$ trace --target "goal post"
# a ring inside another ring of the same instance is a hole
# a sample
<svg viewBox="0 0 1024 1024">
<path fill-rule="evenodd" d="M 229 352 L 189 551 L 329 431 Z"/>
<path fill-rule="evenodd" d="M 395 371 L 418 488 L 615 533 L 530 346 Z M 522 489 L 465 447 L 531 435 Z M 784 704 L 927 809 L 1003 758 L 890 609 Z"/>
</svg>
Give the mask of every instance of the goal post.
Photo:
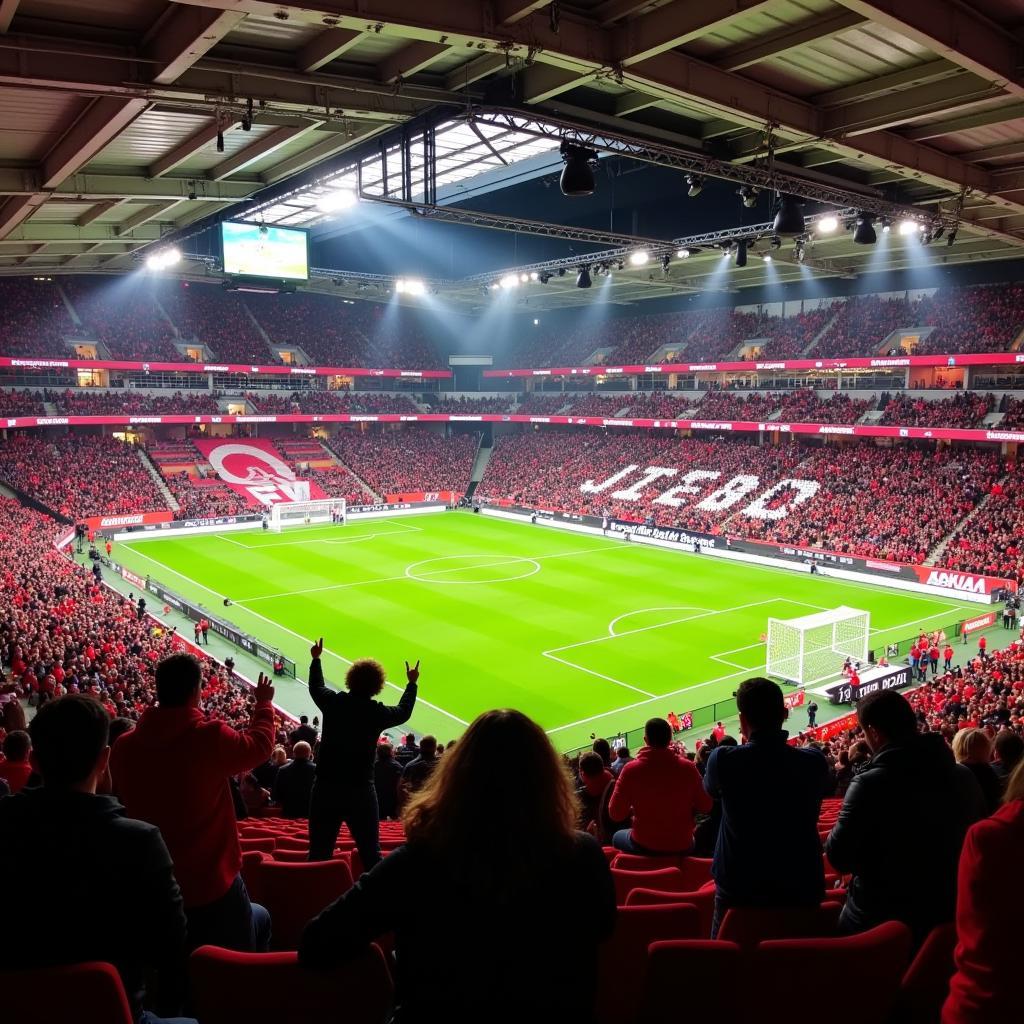
<svg viewBox="0 0 1024 1024">
<path fill-rule="evenodd" d="M 347 523 L 347 503 L 345 498 L 334 498 L 303 501 L 273 503 L 270 507 L 268 518 L 269 529 L 274 532 L 280 532 L 285 528 L 296 526 L 329 523 Z"/>
<path fill-rule="evenodd" d="M 769 618 L 766 646 L 766 670 L 768 674 L 799 686 L 805 687 L 838 677 L 846 660 L 865 662 L 868 657 L 870 612 L 843 606 L 833 609 L 791 619 Z"/>
</svg>

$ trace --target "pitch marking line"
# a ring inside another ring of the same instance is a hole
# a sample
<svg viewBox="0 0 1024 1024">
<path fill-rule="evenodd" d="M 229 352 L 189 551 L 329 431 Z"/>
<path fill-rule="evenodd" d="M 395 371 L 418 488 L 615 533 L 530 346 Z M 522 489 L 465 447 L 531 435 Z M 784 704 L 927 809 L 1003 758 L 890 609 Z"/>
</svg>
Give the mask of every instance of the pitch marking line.
<svg viewBox="0 0 1024 1024">
<path fill-rule="evenodd" d="M 259 550 L 265 548 L 274 548 L 286 546 L 300 546 L 310 544 L 336 544 L 340 545 L 358 542 L 364 540 L 397 535 L 403 532 L 423 532 L 423 528 L 400 522 L 396 520 L 383 519 L 373 521 L 373 525 L 384 524 L 401 528 L 396 530 L 378 531 L 368 534 L 357 534 L 356 536 L 342 539 L 333 536 L 315 537 L 310 537 L 288 541 L 280 541 L 264 543 L 248 544 L 234 539 L 224 534 L 215 534 L 214 536 L 240 547 L 252 550 Z M 352 529 L 352 527 L 347 527 L 343 529 Z"/>
<path fill-rule="evenodd" d="M 219 593 L 196 581 L 154 558 L 134 549 L 137 554 L 165 570 L 208 593 L 221 597 Z M 314 641 L 246 607 L 244 611 L 253 616 L 311 646 Z M 469 722 L 418 696 L 417 702 L 463 726 L 468 728 Z M 354 661 L 332 651 L 324 650 L 324 656 L 331 657 L 345 665 L 351 665 Z M 401 692 L 405 688 L 386 679 L 385 685 Z M 301 677 L 296 677 L 299 682 L 306 683 Z"/>
</svg>

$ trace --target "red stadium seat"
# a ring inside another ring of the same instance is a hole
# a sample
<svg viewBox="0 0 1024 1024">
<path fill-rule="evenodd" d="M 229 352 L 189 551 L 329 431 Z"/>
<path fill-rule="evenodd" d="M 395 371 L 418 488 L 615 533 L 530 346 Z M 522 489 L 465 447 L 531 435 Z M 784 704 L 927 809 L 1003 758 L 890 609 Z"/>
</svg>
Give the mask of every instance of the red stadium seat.
<svg viewBox="0 0 1024 1024">
<path fill-rule="evenodd" d="M 713 884 L 696 891 L 679 893 L 659 891 L 645 888 L 634 889 L 628 894 L 625 907 L 652 906 L 684 904 L 694 906 L 698 913 L 698 931 L 694 938 L 709 938 L 714 914 L 715 888 Z"/>
<path fill-rule="evenodd" d="M 109 963 L 89 962 L 80 964 L 31 970 L 0 972 L 0 1016 L 5 1024 L 125 1024 L 133 1024 L 133 1018 L 119 974 Z"/>
<path fill-rule="evenodd" d="M 265 858 L 263 853 L 256 851 L 248 851 L 242 853 L 242 862 L 240 873 L 250 897 L 254 902 L 261 903 L 262 898 L 259 874 L 262 863 Z"/>
<path fill-rule="evenodd" d="M 903 977 L 897 999 L 896 1016 L 901 1024 L 937 1024 L 940 1018 L 942 1006 L 949 992 L 950 980 L 955 971 L 954 953 L 957 940 L 955 925 L 951 922 L 934 928 L 923 944 Z"/>
<path fill-rule="evenodd" d="M 761 942 L 772 939 L 805 938 L 827 938 L 836 934 L 842 904 L 833 901 L 829 901 L 817 906 L 806 908 L 795 907 L 777 908 L 745 907 L 728 909 L 723 917 L 718 935 L 721 940 L 734 942 L 745 949 L 755 947 Z"/>
<path fill-rule="evenodd" d="M 382 1024 L 389 1019 L 393 998 L 393 986 L 383 955 L 374 945 L 364 955 L 331 971 L 315 972 L 300 968 L 295 953 L 250 954 L 203 946 L 190 959 L 189 970 L 197 1015 L 202 1024 L 307 1024 L 317 1021 L 342 1021 L 346 1024 Z"/>
<path fill-rule="evenodd" d="M 909 929 L 900 922 L 888 922 L 861 934 L 838 938 L 785 939 L 762 942 L 754 954 L 757 970 L 754 991 L 759 1005 L 783 1007 L 791 1003 L 798 991 L 799 1002 L 807 1006 L 826 1007 L 829 1024 L 885 1024 L 896 1002 L 902 978 L 910 957 L 912 938 Z M 866 998 L 853 998 L 850 989 L 852 983 Z"/>
<path fill-rule="evenodd" d="M 242 837 L 239 841 L 243 854 L 247 852 L 263 852 L 270 853 L 275 850 L 277 841 L 274 837 L 262 838 L 246 838 Z"/>
<path fill-rule="evenodd" d="M 637 997 L 645 982 L 648 962 L 648 947 L 653 941 L 698 938 L 700 926 L 698 910 L 691 905 L 677 904 L 623 907 L 618 910 L 614 932 L 610 939 L 601 946 L 597 1003 L 597 1016 L 600 1024 L 630 1024 L 637 1019 L 638 1006 Z"/>
<path fill-rule="evenodd" d="M 765 1004 L 754 992 L 742 991 L 737 982 L 743 975 L 743 953 L 737 945 L 728 942 L 707 940 L 656 941 L 649 948 L 648 970 L 637 1021 L 641 1024 L 666 1024 L 677 1021 L 712 1021 L 724 1019 L 733 1024 L 740 1024 L 740 1018 L 732 1012 L 742 998 L 755 999 L 762 1012 Z M 771 1024 L 769 1016 L 762 1016 L 762 1021 Z M 680 1011 L 685 1005 L 685 1017 Z"/>
<path fill-rule="evenodd" d="M 340 859 L 320 862 L 290 863 L 264 860 L 258 871 L 258 885 L 264 905 L 270 913 L 272 925 L 271 947 L 276 950 L 295 950 L 305 924 L 353 885 L 349 863 Z"/>
<path fill-rule="evenodd" d="M 659 870 L 669 867 L 679 868 L 683 873 L 685 886 L 689 889 L 698 888 L 711 880 L 711 859 L 682 856 L 669 856 L 663 857 L 647 856 L 619 853 L 612 861 L 612 867 L 632 871 L 648 871 Z"/>
<path fill-rule="evenodd" d="M 614 866 L 611 870 L 616 889 L 617 901 L 620 906 L 625 905 L 629 892 L 636 888 L 644 888 L 665 891 L 687 891 L 684 874 L 678 867 L 661 868 L 656 870 L 642 871 L 624 870 Z"/>
</svg>

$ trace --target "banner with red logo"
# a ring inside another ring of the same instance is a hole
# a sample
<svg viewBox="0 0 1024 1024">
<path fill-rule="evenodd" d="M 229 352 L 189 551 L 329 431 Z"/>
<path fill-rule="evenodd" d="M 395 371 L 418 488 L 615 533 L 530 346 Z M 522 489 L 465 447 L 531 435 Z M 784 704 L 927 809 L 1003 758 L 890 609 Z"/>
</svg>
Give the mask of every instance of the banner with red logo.
<svg viewBox="0 0 1024 1024">
<path fill-rule="evenodd" d="M 784 704 L 787 709 L 792 709 L 803 706 L 805 702 L 805 693 L 802 689 L 791 693 L 784 694 Z"/>
<path fill-rule="evenodd" d="M 300 480 L 286 460 L 269 441 L 258 439 L 240 439 L 226 438 L 195 440 L 195 444 L 222 481 L 253 504 L 271 505 L 275 504 L 326 498 L 326 494 L 317 484 L 307 480 Z"/>
<path fill-rule="evenodd" d="M 859 723 L 855 711 L 809 731 L 815 740 L 828 740 L 857 727 Z"/>
<path fill-rule="evenodd" d="M 1015 589 L 1012 583 L 1004 579 L 971 573 L 942 569 L 926 566 L 911 566 L 920 583 L 959 592 L 989 595 L 1000 589 Z"/>
<path fill-rule="evenodd" d="M 89 530 L 93 532 L 101 530 L 117 530 L 129 527 L 168 522 L 174 518 L 170 510 L 157 511 L 86 517 L 84 521 Z"/>
<path fill-rule="evenodd" d="M 985 629 L 995 624 L 997 616 L 994 611 L 963 621 L 962 632 L 965 636 L 976 631 Z"/>
</svg>

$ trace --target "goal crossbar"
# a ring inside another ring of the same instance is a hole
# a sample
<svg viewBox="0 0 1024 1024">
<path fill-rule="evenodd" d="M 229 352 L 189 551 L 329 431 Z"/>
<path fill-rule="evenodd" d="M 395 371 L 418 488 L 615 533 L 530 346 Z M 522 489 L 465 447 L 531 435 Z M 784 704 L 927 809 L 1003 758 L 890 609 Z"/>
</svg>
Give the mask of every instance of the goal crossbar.
<svg viewBox="0 0 1024 1024">
<path fill-rule="evenodd" d="M 335 522 L 347 523 L 347 503 L 345 498 L 331 498 L 302 501 L 276 503 L 270 506 L 268 521 L 269 530 L 280 532 L 283 528 L 295 526 Z"/>
<path fill-rule="evenodd" d="M 870 613 L 842 605 L 837 608 L 788 619 L 769 618 L 766 648 L 766 669 L 769 674 L 801 686 L 806 686 L 838 677 L 846 660 L 867 661 L 870 626 Z"/>
</svg>

